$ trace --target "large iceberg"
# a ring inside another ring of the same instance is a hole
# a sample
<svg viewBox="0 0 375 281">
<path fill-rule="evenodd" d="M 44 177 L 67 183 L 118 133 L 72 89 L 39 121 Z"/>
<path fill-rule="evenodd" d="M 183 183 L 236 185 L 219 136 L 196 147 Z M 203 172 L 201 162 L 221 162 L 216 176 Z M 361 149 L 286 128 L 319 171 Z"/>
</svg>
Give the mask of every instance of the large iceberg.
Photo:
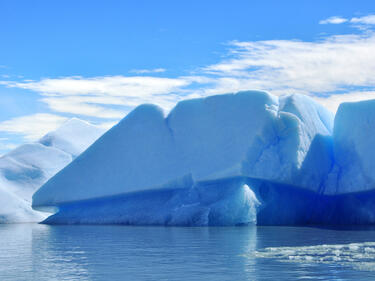
<svg viewBox="0 0 375 281">
<path fill-rule="evenodd" d="M 0 223 L 23 222 L 37 222 L 42 220 L 46 215 L 31 209 L 31 199 L 34 192 L 50 178 L 69 163 L 104 133 L 103 129 L 99 128 L 79 119 L 73 118 L 68 121 L 55 131 L 49 133 L 37 142 L 23 145 L 11 151 L 0 158 Z"/>
<path fill-rule="evenodd" d="M 138 107 L 99 139 L 73 162 L 44 185 L 34 196 L 33 204 L 35 208 L 54 206 L 64 203 L 146 190 L 160 189 L 165 185 L 179 187 L 181 179 L 190 176 L 193 183 L 236 177 L 248 177 L 288 184 L 315 191 L 319 190 L 324 177 L 331 167 L 331 139 L 333 116 L 321 106 L 306 96 L 294 95 L 278 98 L 264 92 L 242 92 L 235 94 L 220 95 L 201 99 L 182 101 L 165 117 L 161 109 L 153 105 L 143 105 Z M 314 155 L 308 155 L 312 149 Z"/>
<path fill-rule="evenodd" d="M 281 207 L 290 207 L 291 202 L 302 210 L 311 194 L 320 194 L 324 192 L 324 184 L 333 165 L 333 147 L 332 143 L 333 115 L 309 97 L 301 95 L 273 96 L 265 92 L 250 91 L 182 101 L 165 117 L 161 109 L 153 105 L 140 105 L 66 167 L 47 182 L 33 195 L 33 208 L 40 210 L 59 210 L 45 222 L 52 223 L 111 223 L 189 225 L 230 225 L 260 222 L 263 215 L 278 212 L 274 207 L 281 193 L 285 193 Z M 299 219 L 292 216 L 290 210 L 278 223 L 298 223 Z"/>
<path fill-rule="evenodd" d="M 153 105 L 140 105 L 40 188 L 33 196 L 33 209 L 56 212 L 44 221 L 51 224 L 66 223 L 74 224 L 87 223 L 101 223 L 171 225 L 238 225 L 252 223 L 263 225 L 308 224 L 364 224 L 375 223 L 375 150 L 371 147 L 375 140 L 375 101 L 342 104 L 335 116 L 309 97 L 302 95 L 273 96 L 265 92 L 249 91 L 182 101 L 166 116 L 161 109 Z"/>
</svg>

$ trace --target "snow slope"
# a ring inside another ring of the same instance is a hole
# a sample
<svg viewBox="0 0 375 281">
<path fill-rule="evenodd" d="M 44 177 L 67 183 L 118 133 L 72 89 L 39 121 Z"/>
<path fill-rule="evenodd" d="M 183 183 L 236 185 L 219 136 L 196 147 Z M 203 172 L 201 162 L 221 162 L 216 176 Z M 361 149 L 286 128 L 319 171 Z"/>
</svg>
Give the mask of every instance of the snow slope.
<svg viewBox="0 0 375 281">
<path fill-rule="evenodd" d="M 82 152 L 104 133 L 104 130 L 78 118 L 72 118 L 56 130 L 48 133 L 38 141 L 42 144 L 48 147 L 53 147 L 69 154 L 74 158 L 78 156 Z"/>
<path fill-rule="evenodd" d="M 50 178 L 74 159 L 79 152 L 84 150 L 96 140 L 103 132 L 103 130 L 78 119 L 71 119 L 64 124 L 57 130 L 46 135 L 39 142 L 27 144 L 21 146 L 8 153 L 0 158 L 0 196 L 1 200 L 0 215 L 0 222 L 20 222 L 39 221 L 45 216 L 37 213 L 31 209 L 31 198 L 33 193 Z"/>
</svg>

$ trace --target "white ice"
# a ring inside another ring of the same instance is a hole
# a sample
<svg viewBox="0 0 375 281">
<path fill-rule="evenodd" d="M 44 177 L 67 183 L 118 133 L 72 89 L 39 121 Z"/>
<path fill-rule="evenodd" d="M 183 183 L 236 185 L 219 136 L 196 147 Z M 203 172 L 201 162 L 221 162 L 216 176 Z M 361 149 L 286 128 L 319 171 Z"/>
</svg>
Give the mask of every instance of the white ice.
<svg viewBox="0 0 375 281">
<path fill-rule="evenodd" d="M 72 161 L 77 155 L 93 143 L 104 131 L 101 129 L 78 119 L 72 119 L 63 124 L 61 128 L 44 136 L 40 141 L 23 145 L 11 151 L 0 158 L 0 223 L 40 221 L 45 215 L 31 209 L 31 198 L 33 193 L 50 178 Z"/>
</svg>

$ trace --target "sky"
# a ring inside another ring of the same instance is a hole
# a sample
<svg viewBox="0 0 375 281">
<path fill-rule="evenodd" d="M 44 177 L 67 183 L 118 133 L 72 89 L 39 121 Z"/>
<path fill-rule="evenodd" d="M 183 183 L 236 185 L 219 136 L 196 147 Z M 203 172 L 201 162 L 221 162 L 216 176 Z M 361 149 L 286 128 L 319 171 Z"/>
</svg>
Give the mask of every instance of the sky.
<svg viewBox="0 0 375 281">
<path fill-rule="evenodd" d="M 273 1 L 269 0 L 191 1 L 110 1 L 81 0 L 69 1 L 34 1 L 0 0 L 0 156 L 23 143 L 36 141 L 46 133 L 60 126 L 70 118 L 75 117 L 91 122 L 104 128 L 110 128 L 136 106 L 145 103 L 153 103 L 162 107 L 167 113 L 179 100 L 247 90 L 264 90 L 276 95 L 297 93 L 309 95 L 335 113 L 340 103 L 375 98 L 375 6 L 373 1 L 325 1 Z"/>
</svg>

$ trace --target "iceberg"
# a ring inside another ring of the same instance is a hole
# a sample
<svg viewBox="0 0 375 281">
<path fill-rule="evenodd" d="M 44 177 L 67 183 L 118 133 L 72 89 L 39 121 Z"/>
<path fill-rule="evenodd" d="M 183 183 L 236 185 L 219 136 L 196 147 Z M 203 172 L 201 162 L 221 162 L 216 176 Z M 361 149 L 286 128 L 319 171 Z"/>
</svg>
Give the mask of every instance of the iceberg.
<svg viewBox="0 0 375 281">
<path fill-rule="evenodd" d="M 257 224 L 264 225 L 345 224 L 375 224 L 375 151 L 371 146 L 375 139 L 374 123 L 375 101 L 342 104 L 335 116 L 309 97 L 296 94 L 277 97 L 259 90 L 242 92 L 181 101 L 166 115 L 156 105 L 142 105 L 136 108 L 116 125 L 103 135 L 73 161 L 45 183 L 33 196 L 33 209 L 55 212 L 43 222 L 51 224 L 119 224 L 145 225 L 182 225 L 189 226 Z"/>
<path fill-rule="evenodd" d="M 41 208 L 76 201 L 160 188 L 172 182 L 178 187 L 178 179 L 191 175 L 192 182 L 210 181 L 235 177 L 248 177 L 267 180 L 299 186 L 306 189 L 317 190 L 331 166 L 330 162 L 322 165 L 320 159 L 325 159 L 329 162 L 332 148 L 329 137 L 332 131 L 333 116 L 321 106 L 308 97 L 295 95 L 278 98 L 264 92 L 241 92 L 236 94 L 213 96 L 207 98 L 182 101 L 165 117 L 161 109 L 153 105 L 142 105 L 136 108 L 115 126 L 107 132 L 75 160 L 40 188 L 35 194 L 33 200 L 33 208 Z M 310 149 L 314 151 L 314 156 L 308 156 Z"/>
<path fill-rule="evenodd" d="M 262 213 L 270 213 L 280 192 L 297 190 L 301 193 L 300 197 L 286 196 L 282 205 L 290 209 L 290 200 L 297 200 L 294 205 L 301 205 L 301 210 L 307 206 L 305 197 L 322 193 L 324 183 L 333 166 L 333 152 L 332 137 L 334 116 L 321 105 L 304 95 L 289 95 L 278 97 L 259 91 L 248 91 L 204 98 L 180 101 L 166 117 L 162 110 L 154 105 L 142 105 L 136 108 L 67 166 L 48 181 L 33 195 L 33 208 L 37 210 L 56 211 L 54 215 L 47 219 L 46 223 L 110 223 L 178 225 L 232 225 L 261 222 Z M 300 221 L 287 213 L 279 222 L 284 223 Z M 266 187 L 271 185 L 276 194 L 264 200 Z"/>
<path fill-rule="evenodd" d="M 67 165 L 81 152 L 89 146 L 105 131 L 82 120 L 73 118 L 65 123 L 55 131 L 49 133 L 37 142 L 33 143 L 25 144 L 11 151 L 0 158 L 0 196 L 1 200 L 0 217 L 0 223 L 23 222 L 38 222 L 45 218 L 45 214 L 32 210 L 31 205 L 31 199 L 34 192 L 50 178 Z"/>
</svg>

